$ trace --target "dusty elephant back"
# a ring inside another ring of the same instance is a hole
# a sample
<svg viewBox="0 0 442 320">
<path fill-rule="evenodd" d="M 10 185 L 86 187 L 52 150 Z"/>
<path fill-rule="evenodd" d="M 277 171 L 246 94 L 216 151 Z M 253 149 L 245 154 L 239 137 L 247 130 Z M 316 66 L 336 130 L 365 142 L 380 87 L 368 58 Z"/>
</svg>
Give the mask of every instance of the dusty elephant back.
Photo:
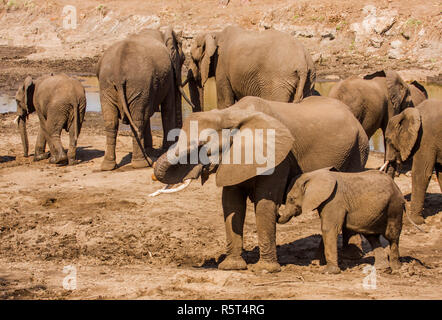
<svg viewBox="0 0 442 320">
<path fill-rule="evenodd" d="M 59 74 L 55 75 L 46 75 L 36 79 L 35 84 L 34 104 L 45 116 L 47 111 L 43 106 L 55 108 L 65 105 L 78 105 L 83 114 L 86 106 L 86 100 L 84 88 L 78 80 L 69 77 L 65 74 Z"/>
<path fill-rule="evenodd" d="M 307 77 L 307 83 L 304 89 L 308 95 L 316 78 L 316 73 L 312 59 L 301 43 L 287 34 L 274 30 L 267 30 L 262 32 L 250 31 L 234 28 L 226 31 L 225 38 L 221 33 L 219 49 L 220 58 L 219 63 L 223 64 L 236 97 L 240 99 L 246 96 L 258 96 L 266 99 L 287 102 L 293 100 L 296 89 L 301 76 Z M 275 97 L 287 97 L 283 100 L 275 99 Z"/>
<path fill-rule="evenodd" d="M 256 97 L 247 97 L 240 100 L 235 107 L 248 108 L 265 113 L 277 119 L 289 129 L 295 141 L 292 153 L 293 152 L 303 172 L 311 171 L 325 167 L 333 166 L 342 171 L 362 171 L 368 158 L 369 146 L 368 138 L 359 122 L 342 102 L 326 97 L 313 96 L 304 99 L 301 103 L 295 104 L 269 101 Z"/>
</svg>

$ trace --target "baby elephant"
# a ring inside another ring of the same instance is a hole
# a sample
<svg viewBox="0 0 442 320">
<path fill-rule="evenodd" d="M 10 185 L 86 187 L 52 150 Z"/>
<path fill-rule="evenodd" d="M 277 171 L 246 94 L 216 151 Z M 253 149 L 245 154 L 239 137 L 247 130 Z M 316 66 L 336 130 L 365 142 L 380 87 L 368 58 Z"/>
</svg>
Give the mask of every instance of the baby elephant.
<svg viewBox="0 0 442 320">
<path fill-rule="evenodd" d="M 35 147 L 34 161 L 46 159 L 51 156 L 49 163 L 64 164 L 68 161 L 70 165 L 75 163 L 77 141 L 81 128 L 85 113 L 86 105 L 85 90 L 79 81 L 71 78 L 64 74 L 52 75 L 53 74 L 40 77 L 34 80 L 28 76 L 18 90 L 16 94 L 17 108 L 17 117 L 16 119 L 23 144 L 24 156 L 27 157 L 29 145 L 26 129 L 26 122 L 29 114 L 36 111 L 40 121 L 40 126 Z M 70 137 L 70 143 L 67 156 L 61 142 L 60 136 L 62 129 L 68 130 Z M 46 143 L 49 145 L 50 153 L 45 153 Z"/>
<path fill-rule="evenodd" d="M 280 210 L 277 218 L 278 223 L 286 223 L 294 216 L 314 210 L 318 210 L 321 220 L 322 235 L 325 257 L 327 264 L 325 272 L 330 273 L 339 273 L 337 247 L 337 239 L 341 229 L 343 234 L 343 243 L 351 235 L 357 233 L 364 235 L 370 243 L 375 253 L 375 267 L 381 269 L 388 269 L 387 260 L 378 236 L 382 235 L 390 242 L 390 266 L 392 270 L 397 270 L 400 266 L 398 245 L 402 226 L 402 219 L 405 208 L 405 201 L 401 192 L 390 176 L 377 170 L 373 170 L 357 173 L 350 173 L 338 172 L 333 168 L 325 168 L 300 175 L 287 195 L 285 210 Z"/>
</svg>

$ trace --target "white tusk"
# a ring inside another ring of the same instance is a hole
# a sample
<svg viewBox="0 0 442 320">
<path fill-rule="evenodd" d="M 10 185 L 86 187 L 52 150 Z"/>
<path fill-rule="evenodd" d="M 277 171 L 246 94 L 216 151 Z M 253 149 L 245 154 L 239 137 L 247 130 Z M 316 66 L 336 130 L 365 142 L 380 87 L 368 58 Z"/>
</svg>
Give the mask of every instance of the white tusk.
<svg viewBox="0 0 442 320">
<path fill-rule="evenodd" d="M 186 179 L 181 185 L 175 188 L 171 188 L 171 189 L 168 188 L 172 185 L 168 185 L 161 189 L 156 191 L 153 193 L 149 194 L 150 197 L 154 197 L 157 196 L 162 193 L 174 193 L 182 190 L 189 186 L 192 180 L 193 179 Z"/>
<path fill-rule="evenodd" d="M 18 121 L 20 117 L 18 116 L 13 120 L 14 124 L 18 124 Z"/>
<path fill-rule="evenodd" d="M 388 159 L 382 166 L 379 170 L 380 171 L 384 171 L 384 170 L 388 164 L 389 163 Z"/>
</svg>

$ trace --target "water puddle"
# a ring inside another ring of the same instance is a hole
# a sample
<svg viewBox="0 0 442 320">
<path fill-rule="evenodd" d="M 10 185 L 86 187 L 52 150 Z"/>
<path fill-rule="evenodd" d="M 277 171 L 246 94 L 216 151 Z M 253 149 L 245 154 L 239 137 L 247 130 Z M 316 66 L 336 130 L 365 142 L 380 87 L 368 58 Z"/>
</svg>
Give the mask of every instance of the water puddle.
<svg viewBox="0 0 442 320">
<path fill-rule="evenodd" d="M 86 110 L 88 112 L 101 112 L 99 93 L 98 81 L 96 77 L 78 76 L 75 78 L 79 79 L 85 88 L 86 92 L 87 105 Z M 214 78 L 211 78 L 206 82 L 204 96 L 205 109 L 210 110 L 216 108 L 217 104 L 216 86 Z M 15 98 L 7 95 L 0 94 L 0 113 L 15 112 L 17 108 Z M 370 140 L 370 150 L 380 152 L 384 152 L 384 146 L 382 133 L 379 129 Z M 442 86 L 433 84 L 424 84 L 430 98 L 442 99 Z M 321 95 L 327 96 L 330 90 L 335 83 L 334 81 L 320 81 L 315 84 L 316 91 L 317 89 Z M 161 114 L 158 112 L 151 117 L 151 128 L 154 130 L 162 130 L 161 118 Z M 191 107 L 183 98 L 183 118 L 187 117 L 192 111 Z M 187 86 L 183 89 L 189 97 L 189 92 Z M 129 130 L 128 126 L 122 126 L 121 130 Z"/>
</svg>

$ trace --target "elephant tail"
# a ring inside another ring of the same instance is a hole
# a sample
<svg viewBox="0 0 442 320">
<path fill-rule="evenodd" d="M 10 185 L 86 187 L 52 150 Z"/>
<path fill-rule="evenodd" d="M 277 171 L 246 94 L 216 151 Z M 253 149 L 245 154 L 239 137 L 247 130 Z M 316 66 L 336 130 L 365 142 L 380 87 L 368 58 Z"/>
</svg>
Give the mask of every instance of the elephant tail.
<svg viewBox="0 0 442 320">
<path fill-rule="evenodd" d="M 114 82 L 113 85 L 117 92 L 118 97 L 120 104 L 122 107 L 123 111 L 129 122 L 130 127 L 139 147 L 140 148 L 145 159 L 149 165 L 150 166 L 152 166 L 152 163 L 146 153 L 144 147 L 141 142 L 140 138 L 141 134 L 137 128 L 134 123 L 128 107 L 125 91 L 126 82 L 115 84 Z"/>
<path fill-rule="evenodd" d="M 299 75 L 299 81 L 296 90 L 294 98 L 294 103 L 299 103 L 304 97 L 304 87 L 305 87 L 307 82 L 308 72 L 300 72 Z"/>
<path fill-rule="evenodd" d="M 409 214 L 407 208 L 406 210 L 405 203 L 403 209 L 405 213 L 405 214 L 407 217 L 407 218 L 412 225 L 418 230 L 423 233 L 428 233 L 428 232 L 420 228 L 417 224 L 413 222 Z"/>
</svg>

